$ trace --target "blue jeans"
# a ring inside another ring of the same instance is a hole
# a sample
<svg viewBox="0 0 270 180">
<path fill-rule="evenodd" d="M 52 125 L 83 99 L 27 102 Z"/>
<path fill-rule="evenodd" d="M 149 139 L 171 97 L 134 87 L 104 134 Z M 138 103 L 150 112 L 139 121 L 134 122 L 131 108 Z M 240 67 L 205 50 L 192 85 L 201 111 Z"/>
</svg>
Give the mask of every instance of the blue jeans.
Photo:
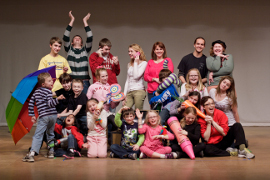
<svg viewBox="0 0 270 180">
<path fill-rule="evenodd" d="M 82 92 L 86 94 L 87 94 L 88 89 L 90 85 L 90 84 L 89 80 L 83 80 L 83 88 L 84 88 Z"/>
<path fill-rule="evenodd" d="M 79 117 L 76 117 L 76 119 L 79 125 L 80 133 L 85 136 L 86 135 L 88 134 L 87 121 L 87 116 L 83 116 Z"/>
<path fill-rule="evenodd" d="M 139 153 L 139 149 L 138 151 L 134 151 L 132 148 L 126 149 L 117 144 L 114 144 L 110 146 L 110 150 L 116 155 L 116 157 L 122 158 L 120 159 L 127 158 L 128 155 L 131 154 L 136 153 L 138 157 Z"/>
<path fill-rule="evenodd" d="M 62 116 L 64 117 L 57 118 L 56 123 L 60 125 L 63 125 L 63 123 L 67 116 Z"/>
<path fill-rule="evenodd" d="M 69 150 L 70 149 L 79 150 L 76 138 L 71 134 L 69 134 L 68 137 L 68 145 L 67 149 L 65 148 L 59 148 L 55 150 L 55 157 L 61 157 L 66 154 Z"/>
<path fill-rule="evenodd" d="M 165 121 L 166 123 L 169 118 L 170 118 L 170 114 L 168 109 L 167 108 L 163 108 L 160 113 L 159 116 L 160 114 L 161 121 L 161 125 L 165 125 Z"/>
<path fill-rule="evenodd" d="M 150 102 L 151 98 L 154 97 L 153 93 L 149 93 L 148 91 L 147 95 L 148 93 L 148 102 Z"/>
<path fill-rule="evenodd" d="M 47 141 L 48 141 L 54 138 L 54 129 L 57 117 L 57 115 L 50 115 L 39 118 L 39 119 L 33 139 L 31 149 L 30 151 L 32 152 L 33 151 L 39 154 L 39 152 L 43 139 L 44 132 L 46 131 Z M 52 148 L 49 150 L 53 152 L 53 148 Z"/>
</svg>

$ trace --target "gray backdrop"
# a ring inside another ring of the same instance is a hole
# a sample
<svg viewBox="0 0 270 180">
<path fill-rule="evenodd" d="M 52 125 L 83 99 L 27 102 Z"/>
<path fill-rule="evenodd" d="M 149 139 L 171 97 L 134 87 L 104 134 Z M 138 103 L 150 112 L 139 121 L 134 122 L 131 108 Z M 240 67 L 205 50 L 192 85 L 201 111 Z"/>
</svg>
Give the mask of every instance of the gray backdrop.
<svg viewBox="0 0 270 180">
<path fill-rule="evenodd" d="M 37 70 L 40 59 L 50 52 L 49 40 L 53 35 L 62 38 L 65 29 L 69 22 L 68 11 L 72 10 L 75 17 L 74 27 L 71 35 L 80 34 L 85 39 L 86 35 L 83 26 L 82 18 L 89 12 L 92 14 L 89 21 L 94 37 L 92 53 L 97 50 L 99 40 L 104 37 L 109 38 L 113 44 L 111 52 L 119 57 L 121 68 L 121 72 L 118 78 L 120 85 L 124 88 L 126 73 L 126 66 L 129 61 L 128 46 L 133 43 L 138 43 L 143 49 L 148 59 L 151 59 L 151 49 L 154 42 L 161 41 L 165 43 L 168 56 L 173 60 L 176 74 L 178 72 L 177 67 L 182 57 L 193 51 L 193 41 L 198 36 L 204 36 L 207 42 L 204 54 L 208 56 L 211 42 L 218 39 L 225 41 L 227 45 L 227 52 L 234 56 L 235 64 L 234 75 L 238 97 L 240 120 L 245 125 L 265 126 L 270 124 L 268 120 L 269 116 L 269 66 L 270 36 L 269 32 L 270 28 L 270 1 L 265 0 L 249 1 L 242 0 L 226 1 L 213 1 L 209 0 L 199 1 L 192 0 L 188 1 L 140 0 L 135 1 L 121 0 L 113 1 L 105 0 L 101 1 L 87 0 L 75 1 L 49 0 L 42 2 L 30 0 L 26 1 L 13 0 L 1 2 L 0 19 L 1 44 L 0 53 L 1 64 L 0 69 L 1 78 L 0 83 L 0 125 L 6 125 L 5 110 L 11 96 L 10 92 L 14 90 L 21 79 L 28 74 Z M 59 55 L 66 56 L 63 47 Z M 149 109 L 146 102 L 143 109 Z"/>
</svg>

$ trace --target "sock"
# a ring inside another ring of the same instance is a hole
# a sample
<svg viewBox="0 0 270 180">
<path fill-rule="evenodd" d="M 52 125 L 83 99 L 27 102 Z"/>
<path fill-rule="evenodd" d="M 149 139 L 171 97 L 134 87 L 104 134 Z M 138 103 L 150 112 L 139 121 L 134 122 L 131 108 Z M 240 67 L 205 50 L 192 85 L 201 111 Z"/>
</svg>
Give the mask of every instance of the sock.
<svg viewBox="0 0 270 180">
<path fill-rule="evenodd" d="M 32 150 L 30 153 L 30 156 L 34 156 L 35 154 L 34 150 L 33 152 Z"/>
<path fill-rule="evenodd" d="M 69 149 L 70 152 L 74 153 L 74 149 Z"/>
<path fill-rule="evenodd" d="M 239 150 L 241 151 L 245 149 L 243 148 L 246 148 L 245 144 L 241 144 L 240 146 L 239 144 Z"/>
<path fill-rule="evenodd" d="M 161 159 L 165 159 L 166 158 L 165 154 L 161 154 L 160 157 Z"/>
</svg>

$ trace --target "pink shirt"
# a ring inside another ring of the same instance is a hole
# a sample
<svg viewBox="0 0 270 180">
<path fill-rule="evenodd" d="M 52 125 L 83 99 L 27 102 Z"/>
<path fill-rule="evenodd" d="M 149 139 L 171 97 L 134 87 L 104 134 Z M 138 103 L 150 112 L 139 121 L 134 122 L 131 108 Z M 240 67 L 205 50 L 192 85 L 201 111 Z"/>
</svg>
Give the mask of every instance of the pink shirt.
<svg viewBox="0 0 270 180">
<path fill-rule="evenodd" d="M 153 93 L 157 88 L 159 84 L 157 82 L 153 82 L 152 79 L 155 78 L 159 78 L 159 74 L 160 70 L 164 69 L 163 66 L 163 64 L 165 60 L 166 59 L 168 60 L 168 67 L 169 69 L 173 74 L 174 70 L 174 66 L 171 59 L 170 58 L 165 58 L 164 60 L 159 63 L 155 63 L 155 61 L 151 59 L 151 60 L 148 61 L 144 74 L 144 80 L 148 82 L 147 88 L 147 92 L 149 93 Z"/>
<path fill-rule="evenodd" d="M 107 84 L 103 84 L 99 82 L 95 82 L 95 83 L 91 85 L 88 89 L 87 94 L 88 99 L 92 98 L 96 98 L 99 101 L 104 101 L 104 103 L 107 99 L 107 95 L 110 91 L 110 86 L 107 82 Z M 106 104 L 105 103 L 104 108 L 108 113 L 109 110 L 110 105 L 112 107 L 110 108 L 115 108 L 119 103 L 120 102 L 116 103 L 112 102 L 110 104 Z"/>
<path fill-rule="evenodd" d="M 162 129 L 162 125 L 161 127 L 160 125 L 155 128 L 153 128 L 150 126 L 146 124 L 144 124 L 142 128 L 138 128 L 139 133 L 141 134 L 145 134 L 145 139 L 143 145 L 144 146 L 148 147 L 152 147 L 163 146 L 163 144 L 160 139 L 153 139 L 152 137 L 156 135 L 159 135 Z M 167 132 L 168 137 L 169 135 L 169 140 L 173 140 L 174 139 L 174 135 L 168 131 Z"/>
</svg>

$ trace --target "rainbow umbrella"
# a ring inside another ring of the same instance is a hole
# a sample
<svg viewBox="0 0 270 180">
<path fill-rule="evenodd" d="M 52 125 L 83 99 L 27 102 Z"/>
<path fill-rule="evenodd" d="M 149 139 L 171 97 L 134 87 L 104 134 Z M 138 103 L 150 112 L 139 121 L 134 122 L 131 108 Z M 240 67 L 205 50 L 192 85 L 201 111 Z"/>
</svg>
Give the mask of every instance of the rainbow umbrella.
<svg viewBox="0 0 270 180">
<path fill-rule="evenodd" d="M 33 93 L 38 81 L 37 77 L 41 73 L 47 72 L 51 74 L 52 78 L 56 79 L 56 74 L 55 72 L 56 66 L 50 66 L 52 67 L 45 68 L 37 71 L 28 75 L 22 79 L 16 88 L 12 95 L 7 107 L 6 112 L 6 120 L 14 142 L 15 144 L 26 134 L 30 131 L 33 125 L 32 121 L 31 123 L 31 118 L 28 114 L 28 104 L 32 94 Z M 35 113 L 37 117 L 37 109 L 35 106 Z"/>
</svg>

